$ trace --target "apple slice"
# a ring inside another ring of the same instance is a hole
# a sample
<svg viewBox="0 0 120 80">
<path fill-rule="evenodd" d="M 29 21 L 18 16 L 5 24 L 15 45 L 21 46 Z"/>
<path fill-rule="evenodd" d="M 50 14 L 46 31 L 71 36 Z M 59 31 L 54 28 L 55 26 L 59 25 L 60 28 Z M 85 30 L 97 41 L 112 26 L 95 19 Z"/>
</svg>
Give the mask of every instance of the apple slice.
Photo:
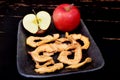
<svg viewBox="0 0 120 80">
<path fill-rule="evenodd" d="M 38 30 L 38 25 L 36 20 L 36 16 L 33 14 L 29 14 L 25 15 L 25 17 L 23 19 L 23 25 L 25 29 L 31 33 L 35 34 Z"/>
<path fill-rule="evenodd" d="M 51 17 L 49 13 L 45 11 L 40 11 L 36 14 L 29 14 L 25 15 L 25 17 L 23 19 L 23 25 L 26 30 L 33 34 L 38 34 L 43 33 L 49 28 L 51 21 Z"/>
<path fill-rule="evenodd" d="M 49 29 L 48 28 L 51 22 L 51 17 L 49 13 L 45 11 L 41 11 L 37 13 L 37 17 L 39 22 L 39 28 L 43 30 Z"/>
</svg>

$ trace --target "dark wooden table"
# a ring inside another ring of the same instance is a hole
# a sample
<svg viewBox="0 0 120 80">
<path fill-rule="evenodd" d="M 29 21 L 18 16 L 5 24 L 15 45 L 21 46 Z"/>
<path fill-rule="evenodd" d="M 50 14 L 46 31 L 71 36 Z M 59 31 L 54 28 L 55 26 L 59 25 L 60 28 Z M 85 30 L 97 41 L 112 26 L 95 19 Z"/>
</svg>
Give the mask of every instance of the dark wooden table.
<svg viewBox="0 0 120 80">
<path fill-rule="evenodd" d="M 95 80 L 107 78 L 112 78 L 114 79 L 118 77 L 119 79 L 119 76 L 117 76 L 117 72 L 118 74 L 120 70 L 119 62 L 120 48 L 120 28 L 119 30 L 120 24 L 120 2 L 95 2 L 85 2 L 82 0 L 80 1 L 82 2 L 74 2 L 80 0 L 74 0 L 68 1 L 70 0 L 61 1 L 56 2 L 58 1 L 51 0 L 55 3 L 51 4 L 53 3 L 46 0 L 44 2 L 41 0 L 3 0 L 1 1 L 0 2 L 0 78 L 8 80 L 8 79 L 21 80 L 36 80 L 34 79 L 26 78 L 20 75 L 17 70 L 16 63 L 16 59 L 17 39 L 17 35 L 18 25 L 19 21 L 23 18 L 24 15 L 31 12 L 31 9 L 35 9 L 36 11 L 43 10 L 48 10 L 51 15 L 53 10 L 59 3 L 67 2 L 71 3 L 73 2 L 81 9 L 82 19 L 83 19 L 91 34 L 101 51 L 104 59 L 105 60 L 105 64 L 103 68 L 97 71 L 88 73 L 82 74 L 71 75 L 58 77 L 50 78 L 48 79 L 55 80 L 67 79 L 82 80 Z M 45 78 L 47 80 L 48 78 L 47 79 Z"/>
</svg>

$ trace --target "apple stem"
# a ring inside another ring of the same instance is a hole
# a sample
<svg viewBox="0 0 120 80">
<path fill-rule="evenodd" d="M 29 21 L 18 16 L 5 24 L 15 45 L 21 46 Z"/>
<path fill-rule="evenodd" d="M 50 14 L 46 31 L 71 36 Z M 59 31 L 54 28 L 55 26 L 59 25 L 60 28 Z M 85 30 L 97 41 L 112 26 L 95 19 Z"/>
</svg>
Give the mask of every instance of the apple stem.
<svg viewBox="0 0 120 80">
<path fill-rule="evenodd" d="M 65 8 L 66 11 L 69 11 L 72 7 L 74 4 L 72 2 L 72 4 L 66 7 Z"/>
<path fill-rule="evenodd" d="M 38 21 L 37 15 L 34 9 L 32 9 L 32 10 L 36 17 L 37 24 L 39 24 L 39 19 Z M 39 28 L 39 27 L 38 26 L 38 28 Z"/>
</svg>

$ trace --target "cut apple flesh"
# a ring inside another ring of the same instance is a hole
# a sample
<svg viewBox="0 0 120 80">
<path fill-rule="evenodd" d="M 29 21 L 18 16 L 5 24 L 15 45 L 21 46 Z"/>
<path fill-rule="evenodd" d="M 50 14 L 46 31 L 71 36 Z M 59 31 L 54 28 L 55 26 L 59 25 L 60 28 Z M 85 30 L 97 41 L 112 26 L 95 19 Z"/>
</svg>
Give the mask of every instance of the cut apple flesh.
<svg viewBox="0 0 120 80">
<path fill-rule="evenodd" d="M 23 25 L 26 30 L 34 34 L 38 31 L 39 27 L 38 29 L 38 24 L 36 20 L 36 16 L 33 14 L 27 14 L 23 19 Z"/>
<path fill-rule="evenodd" d="M 23 25 L 26 30 L 34 34 L 36 34 L 38 32 L 42 32 L 47 30 L 50 25 L 51 21 L 51 17 L 49 13 L 45 11 L 40 11 L 36 14 L 27 14 L 23 19 Z"/>
<path fill-rule="evenodd" d="M 37 13 L 37 18 L 39 22 L 39 26 L 38 27 L 42 30 L 47 30 L 51 22 L 51 18 L 50 14 L 45 11 L 41 11 Z"/>
</svg>

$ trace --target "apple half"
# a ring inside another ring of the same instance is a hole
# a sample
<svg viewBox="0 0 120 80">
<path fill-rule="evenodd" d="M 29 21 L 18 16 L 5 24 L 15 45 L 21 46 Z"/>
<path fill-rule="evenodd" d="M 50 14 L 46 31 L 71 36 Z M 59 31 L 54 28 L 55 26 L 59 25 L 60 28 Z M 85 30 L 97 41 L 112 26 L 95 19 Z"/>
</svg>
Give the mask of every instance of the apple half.
<svg viewBox="0 0 120 80">
<path fill-rule="evenodd" d="M 33 34 L 37 34 L 44 33 L 49 27 L 51 22 L 51 18 L 50 14 L 46 11 L 40 11 L 36 14 L 28 14 L 24 16 L 23 21 L 23 25 L 26 30 Z"/>
</svg>

